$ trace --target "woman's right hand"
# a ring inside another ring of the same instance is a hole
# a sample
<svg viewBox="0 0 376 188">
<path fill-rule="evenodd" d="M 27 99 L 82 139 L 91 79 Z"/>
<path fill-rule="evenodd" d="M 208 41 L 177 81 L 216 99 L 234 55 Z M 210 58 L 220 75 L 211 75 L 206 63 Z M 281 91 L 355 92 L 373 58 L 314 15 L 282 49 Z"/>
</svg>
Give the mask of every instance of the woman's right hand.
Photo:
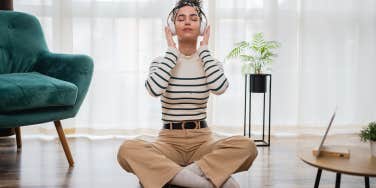
<svg viewBox="0 0 376 188">
<path fill-rule="evenodd" d="M 165 27 L 165 34 L 167 42 L 168 47 L 176 48 L 176 44 L 173 39 L 171 30 L 166 26 Z"/>
</svg>

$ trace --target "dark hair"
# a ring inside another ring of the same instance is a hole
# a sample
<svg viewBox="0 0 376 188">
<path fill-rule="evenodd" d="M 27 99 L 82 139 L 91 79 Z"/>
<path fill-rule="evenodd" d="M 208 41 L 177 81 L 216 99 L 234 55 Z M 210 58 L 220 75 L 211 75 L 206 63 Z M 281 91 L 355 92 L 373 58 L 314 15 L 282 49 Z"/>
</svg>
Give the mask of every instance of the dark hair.
<svg viewBox="0 0 376 188">
<path fill-rule="evenodd" d="M 173 9 L 170 14 L 172 13 L 172 17 L 171 18 L 173 22 L 174 22 L 177 13 L 179 9 L 185 6 L 190 6 L 196 9 L 197 13 L 201 20 L 202 19 L 202 15 L 206 16 L 205 15 L 202 10 L 201 5 L 201 0 L 179 0 L 176 4 L 174 8 Z"/>
<path fill-rule="evenodd" d="M 201 0 L 180 0 L 176 3 L 175 7 L 182 7 L 187 5 L 189 6 L 193 6 L 191 7 L 195 6 L 201 8 Z"/>
</svg>

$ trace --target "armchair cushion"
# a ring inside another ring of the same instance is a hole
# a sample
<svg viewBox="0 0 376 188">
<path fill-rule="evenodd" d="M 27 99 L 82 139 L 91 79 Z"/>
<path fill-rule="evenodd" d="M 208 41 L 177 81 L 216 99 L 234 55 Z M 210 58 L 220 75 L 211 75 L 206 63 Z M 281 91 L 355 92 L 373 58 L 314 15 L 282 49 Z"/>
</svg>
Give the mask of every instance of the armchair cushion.
<svg viewBox="0 0 376 188">
<path fill-rule="evenodd" d="M 35 109 L 48 107 L 65 106 L 73 106 L 76 102 L 78 90 L 77 86 L 75 84 L 35 72 L 30 72 L 28 73 L 20 73 L 0 74 L 0 112 L 5 113 L 17 111 Z"/>
</svg>

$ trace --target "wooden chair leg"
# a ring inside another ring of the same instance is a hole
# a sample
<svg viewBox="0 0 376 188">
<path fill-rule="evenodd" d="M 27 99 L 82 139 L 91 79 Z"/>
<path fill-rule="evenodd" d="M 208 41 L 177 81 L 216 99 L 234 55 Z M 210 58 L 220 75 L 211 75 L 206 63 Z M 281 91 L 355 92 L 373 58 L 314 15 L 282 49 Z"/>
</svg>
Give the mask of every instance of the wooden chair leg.
<svg viewBox="0 0 376 188">
<path fill-rule="evenodd" d="M 20 148 L 18 149 L 22 148 L 22 147 L 21 132 L 20 127 L 16 127 L 15 130 L 16 136 L 17 148 Z"/>
<path fill-rule="evenodd" d="M 72 167 L 74 166 L 74 161 L 71 154 L 68 143 L 67 142 L 64 132 L 61 125 L 61 121 L 59 119 L 58 121 L 54 121 L 55 127 L 57 131 L 58 135 L 67 159 L 69 163 L 69 166 Z"/>
</svg>

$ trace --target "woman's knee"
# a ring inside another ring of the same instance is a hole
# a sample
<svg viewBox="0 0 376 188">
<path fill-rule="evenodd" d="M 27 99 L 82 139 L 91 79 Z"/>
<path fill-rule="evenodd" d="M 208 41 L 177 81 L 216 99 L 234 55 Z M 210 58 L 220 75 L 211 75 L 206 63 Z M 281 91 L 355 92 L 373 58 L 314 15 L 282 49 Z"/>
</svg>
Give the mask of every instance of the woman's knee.
<svg viewBox="0 0 376 188">
<path fill-rule="evenodd" d="M 237 145 L 244 155 L 246 155 L 248 159 L 253 161 L 257 156 L 258 155 L 258 151 L 256 146 L 253 140 L 248 138 L 249 137 L 241 136 L 235 136 L 231 139 L 235 140 L 235 144 Z"/>
<path fill-rule="evenodd" d="M 256 158 L 258 155 L 258 151 L 256 145 L 253 140 L 249 139 L 248 146 L 247 146 L 249 151 L 250 151 L 249 155 L 252 160 L 256 159 Z"/>
<path fill-rule="evenodd" d="M 248 138 L 244 136 L 234 136 L 236 137 L 232 139 L 235 139 L 236 144 L 239 148 L 240 152 L 244 158 L 243 164 L 236 170 L 236 172 L 247 171 L 252 165 L 258 154 L 258 151 L 256 146 L 253 140 Z"/>
<path fill-rule="evenodd" d="M 132 172 L 132 170 L 128 162 L 128 159 L 132 157 L 132 155 L 138 152 L 133 151 L 141 148 L 143 141 L 139 140 L 125 140 L 119 148 L 117 155 L 117 159 L 119 163 L 122 168 L 129 172 Z"/>
</svg>

